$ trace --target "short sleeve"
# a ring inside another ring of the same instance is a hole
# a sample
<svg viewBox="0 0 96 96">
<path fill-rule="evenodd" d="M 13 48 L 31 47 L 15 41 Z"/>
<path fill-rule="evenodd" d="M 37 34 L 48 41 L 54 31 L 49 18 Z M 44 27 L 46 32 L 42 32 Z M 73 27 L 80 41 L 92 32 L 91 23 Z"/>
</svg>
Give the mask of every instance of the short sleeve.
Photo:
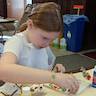
<svg viewBox="0 0 96 96">
<path fill-rule="evenodd" d="M 18 58 L 19 58 L 20 52 L 22 49 L 22 39 L 19 37 L 14 36 L 6 42 L 4 46 L 4 49 L 3 53 L 8 52 L 10 52 L 16 55 L 17 57 Z"/>
</svg>

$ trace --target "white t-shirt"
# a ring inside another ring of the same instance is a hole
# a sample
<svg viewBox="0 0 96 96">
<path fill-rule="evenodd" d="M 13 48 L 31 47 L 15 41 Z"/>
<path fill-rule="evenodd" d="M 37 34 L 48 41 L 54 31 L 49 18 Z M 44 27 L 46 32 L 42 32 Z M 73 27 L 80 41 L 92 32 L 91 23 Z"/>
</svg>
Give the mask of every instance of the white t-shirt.
<svg viewBox="0 0 96 96">
<path fill-rule="evenodd" d="M 11 39 L 6 42 L 4 48 L 4 52 L 2 53 L 9 52 L 10 52 L 16 55 L 18 62 L 17 60 L 17 64 L 20 64 L 21 65 L 30 67 L 40 69 L 48 70 L 52 68 L 55 60 L 55 57 L 49 47 L 44 48 L 40 49 L 38 49 L 31 44 L 33 43 L 28 43 L 28 42 L 24 33 L 26 32 L 24 31 L 25 32 L 18 33 L 11 38 Z"/>
</svg>

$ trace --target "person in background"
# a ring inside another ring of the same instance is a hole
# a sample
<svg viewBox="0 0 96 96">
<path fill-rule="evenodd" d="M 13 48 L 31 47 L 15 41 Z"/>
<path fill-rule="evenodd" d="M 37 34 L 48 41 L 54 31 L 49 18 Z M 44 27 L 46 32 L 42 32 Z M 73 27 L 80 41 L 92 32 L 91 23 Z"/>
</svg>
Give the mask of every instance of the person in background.
<svg viewBox="0 0 96 96">
<path fill-rule="evenodd" d="M 34 84 L 41 83 L 53 83 L 61 87 L 61 88 L 65 88 L 70 90 L 70 93 L 76 93 L 79 87 L 79 85 L 78 80 L 72 75 L 63 73 L 61 73 L 65 71 L 65 68 L 61 65 L 63 64 L 56 64 L 56 66 L 54 68 L 55 71 L 57 68 L 60 73 L 55 73 L 51 71 L 53 68 L 55 57 L 49 47 L 50 42 L 52 42 L 52 40 L 56 39 L 62 31 L 62 20 L 59 7 L 58 5 L 52 2 L 48 2 L 50 3 L 45 3 L 37 5 L 35 8 L 33 8 L 28 20 L 27 21 L 24 25 L 23 32 L 18 33 L 5 43 L 4 51 L 1 57 L 0 62 L 0 79 L 2 80 L 11 82 L 16 83 L 24 83 L 26 82 Z"/>
</svg>

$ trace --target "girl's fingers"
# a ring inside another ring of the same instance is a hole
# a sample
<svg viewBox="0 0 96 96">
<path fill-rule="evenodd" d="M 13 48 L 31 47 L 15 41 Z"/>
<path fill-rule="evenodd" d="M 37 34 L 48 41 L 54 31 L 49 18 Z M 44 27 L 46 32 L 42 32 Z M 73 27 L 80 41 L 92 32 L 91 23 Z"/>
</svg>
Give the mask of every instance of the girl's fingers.
<svg viewBox="0 0 96 96">
<path fill-rule="evenodd" d="M 61 64 L 56 64 L 58 65 L 54 68 L 56 68 L 56 72 L 59 72 L 64 73 L 65 71 L 65 67 Z"/>
</svg>

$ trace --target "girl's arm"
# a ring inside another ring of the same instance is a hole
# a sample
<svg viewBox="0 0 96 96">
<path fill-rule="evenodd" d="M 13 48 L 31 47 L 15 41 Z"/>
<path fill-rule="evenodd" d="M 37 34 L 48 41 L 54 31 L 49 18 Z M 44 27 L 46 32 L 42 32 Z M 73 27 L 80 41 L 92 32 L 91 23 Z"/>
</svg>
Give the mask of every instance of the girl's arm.
<svg viewBox="0 0 96 96">
<path fill-rule="evenodd" d="M 29 83 L 33 83 L 31 84 L 36 83 L 34 84 L 41 83 L 53 83 L 61 87 L 62 88 L 64 88 L 70 90 L 70 93 L 76 93 L 79 87 L 79 84 L 77 80 L 74 76 L 68 74 L 56 73 L 53 74 L 52 72 L 48 71 L 42 70 L 31 68 L 26 67 L 15 64 L 17 63 L 17 59 L 15 55 L 14 54 L 10 52 L 7 52 L 3 54 L 0 60 L 0 79 L 4 81 L 7 81 L 15 83 L 23 83 L 21 84 Z"/>
<path fill-rule="evenodd" d="M 10 53 L 4 53 L 1 58 L 0 61 L 0 79 L 11 82 L 18 83 L 18 82 L 21 83 L 28 83 L 26 82 L 31 83 L 42 83 L 46 82 L 44 83 L 48 82 L 51 82 L 51 77 L 52 73 L 48 71 L 42 70 L 40 70 L 36 69 L 23 66 L 16 64 L 17 63 L 17 59 L 15 55 L 13 53 L 9 52 Z"/>
</svg>

